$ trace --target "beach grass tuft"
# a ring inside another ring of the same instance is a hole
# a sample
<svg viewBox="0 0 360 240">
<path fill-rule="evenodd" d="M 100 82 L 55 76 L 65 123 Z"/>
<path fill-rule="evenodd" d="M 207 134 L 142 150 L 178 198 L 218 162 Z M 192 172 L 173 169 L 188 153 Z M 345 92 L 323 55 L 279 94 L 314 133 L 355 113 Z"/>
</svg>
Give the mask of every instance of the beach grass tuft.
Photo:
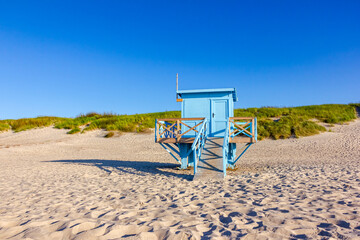
<svg viewBox="0 0 360 240">
<path fill-rule="evenodd" d="M 75 128 L 74 128 L 67 132 L 67 134 L 75 134 L 81 132 L 81 129 L 77 127 Z"/>
<path fill-rule="evenodd" d="M 10 125 L 8 123 L 4 122 L 0 122 L 0 132 L 5 131 L 7 131 L 11 129 Z"/>
<path fill-rule="evenodd" d="M 115 134 L 115 133 L 111 131 L 112 132 L 108 132 L 104 137 L 106 138 L 110 138 L 114 136 Z"/>
</svg>

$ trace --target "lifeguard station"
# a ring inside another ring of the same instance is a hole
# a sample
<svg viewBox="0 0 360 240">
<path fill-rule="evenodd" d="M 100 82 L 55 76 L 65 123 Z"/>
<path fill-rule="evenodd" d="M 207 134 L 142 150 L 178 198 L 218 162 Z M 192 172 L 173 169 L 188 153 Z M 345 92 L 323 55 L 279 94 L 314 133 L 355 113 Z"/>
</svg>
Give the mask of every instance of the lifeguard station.
<svg viewBox="0 0 360 240">
<path fill-rule="evenodd" d="M 180 163 L 182 169 L 186 169 L 190 166 L 194 168 L 194 177 L 212 177 L 218 175 L 225 177 L 227 168 L 234 168 L 235 164 L 250 146 L 257 141 L 257 119 L 249 117 L 234 117 L 234 104 L 237 100 L 236 92 L 235 88 L 222 88 L 218 89 L 184 90 L 177 90 L 177 101 L 181 103 L 181 118 L 165 119 L 156 119 L 155 142 L 160 144 L 164 148 Z M 238 148 L 239 155 L 237 155 L 237 144 L 242 144 L 241 148 Z"/>
</svg>

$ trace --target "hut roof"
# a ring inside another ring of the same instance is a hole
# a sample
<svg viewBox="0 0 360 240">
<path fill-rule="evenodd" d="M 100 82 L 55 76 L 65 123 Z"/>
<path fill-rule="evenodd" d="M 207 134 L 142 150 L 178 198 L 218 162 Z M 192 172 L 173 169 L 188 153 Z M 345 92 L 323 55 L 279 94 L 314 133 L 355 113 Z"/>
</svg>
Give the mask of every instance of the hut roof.
<svg viewBox="0 0 360 240">
<path fill-rule="evenodd" d="M 204 89 L 186 90 L 178 90 L 177 93 L 181 98 L 183 94 L 189 94 L 206 93 L 220 93 L 224 92 L 231 93 L 233 97 L 233 101 L 235 102 L 237 101 L 236 90 L 235 88 L 219 88 L 215 89 Z"/>
</svg>

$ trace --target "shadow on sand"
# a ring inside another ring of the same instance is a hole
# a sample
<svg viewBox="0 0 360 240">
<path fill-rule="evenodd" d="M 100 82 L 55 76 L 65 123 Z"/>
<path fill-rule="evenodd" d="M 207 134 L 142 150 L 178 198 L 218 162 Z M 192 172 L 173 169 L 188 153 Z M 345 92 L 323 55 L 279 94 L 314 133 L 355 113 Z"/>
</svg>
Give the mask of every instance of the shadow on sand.
<svg viewBox="0 0 360 240">
<path fill-rule="evenodd" d="M 135 161 L 113 160 L 91 159 L 75 159 L 73 160 L 57 160 L 43 161 L 46 162 L 60 163 L 71 164 L 77 164 L 97 167 L 102 170 L 110 174 L 115 171 L 121 172 L 129 174 L 140 175 L 144 175 L 144 173 L 159 174 L 167 176 L 171 176 L 187 180 L 191 180 L 194 178 L 190 172 L 183 170 L 177 170 L 180 164 L 168 163 L 163 163 L 143 161 Z M 179 171 L 177 173 L 173 171 Z"/>
</svg>

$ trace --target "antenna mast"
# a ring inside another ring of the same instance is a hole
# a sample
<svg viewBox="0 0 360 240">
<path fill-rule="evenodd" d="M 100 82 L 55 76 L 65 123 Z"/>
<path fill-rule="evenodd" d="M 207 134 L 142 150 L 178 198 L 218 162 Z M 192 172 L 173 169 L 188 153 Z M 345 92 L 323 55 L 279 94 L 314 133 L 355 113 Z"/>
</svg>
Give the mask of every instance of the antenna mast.
<svg viewBox="0 0 360 240">
<path fill-rule="evenodd" d="M 179 99 L 179 96 L 177 92 L 178 92 L 178 72 L 176 75 L 176 101 L 178 102 L 182 102 L 182 99 Z"/>
<path fill-rule="evenodd" d="M 178 73 L 176 73 L 176 99 L 178 99 L 178 92 L 177 94 L 178 90 Z"/>
</svg>

